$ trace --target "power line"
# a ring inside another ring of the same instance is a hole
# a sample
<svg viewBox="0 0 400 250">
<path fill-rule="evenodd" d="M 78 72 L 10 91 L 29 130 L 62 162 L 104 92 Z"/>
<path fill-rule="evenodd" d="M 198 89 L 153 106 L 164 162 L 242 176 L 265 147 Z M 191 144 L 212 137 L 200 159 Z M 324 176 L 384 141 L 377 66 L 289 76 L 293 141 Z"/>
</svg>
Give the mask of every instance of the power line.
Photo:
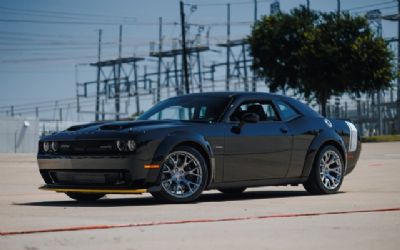
<svg viewBox="0 0 400 250">
<path fill-rule="evenodd" d="M 215 22 L 213 23 L 188 23 L 189 25 L 198 26 L 226 26 L 227 24 L 227 22 Z M 246 25 L 250 25 L 254 23 L 254 21 L 235 21 L 237 22 L 232 22 L 230 23 L 231 27 L 233 25 L 237 26 Z"/>
<path fill-rule="evenodd" d="M 134 22 L 130 23 L 126 22 L 94 22 L 86 21 L 88 22 L 82 21 L 60 21 L 46 20 L 24 19 L 0 19 L 0 22 L 11 23 L 26 23 L 47 24 L 60 24 L 81 25 L 118 25 L 141 26 L 154 26 L 158 24 L 154 22 Z M 164 25 L 173 26 L 177 25 L 177 23 L 175 22 L 165 22 Z"/>
<path fill-rule="evenodd" d="M 391 6 L 378 8 L 380 10 L 384 10 L 397 8 L 397 5 L 393 5 L 395 6 Z M 355 14 L 365 13 L 371 10 L 371 9 L 367 10 L 352 12 Z"/>
<path fill-rule="evenodd" d="M 82 57 L 74 57 L 56 58 L 34 58 L 14 59 L 10 59 L 0 60 L 0 63 L 4 64 L 5 63 L 13 63 L 30 62 L 34 62 L 53 61 L 65 61 L 81 59 L 92 59 L 96 57 L 94 56 L 86 56 L 84 57 L 80 56 Z"/>
<path fill-rule="evenodd" d="M 34 106 L 46 103 L 51 103 L 53 104 L 57 101 L 51 100 L 47 101 L 34 102 L 28 103 L 16 105 L 12 105 L 0 106 L 0 109 L 9 109 L 10 106 Z M 59 103 L 68 101 L 77 100 L 74 98 L 66 98 L 58 100 L 57 100 Z"/>
<path fill-rule="evenodd" d="M 349 11 L 361 9 L 372 7 L 383 5 L 391 3 L 392 3 L 396 2 L 392 0 L 393 1 L 390 1 L 379 3 L 372 4 L 361 6 L 356 7 L 347 9 L 345 10 Z"/>
<path fill-rule="evenodd" d="M 38 48 L 16 48 L 0 49 L 0 51 L 39 51 L 56 50 L 73 50 L 90 49 L 94 49 L 94 47 L 92 46 L 87 46 L 85 47 L 56 47 Z"/>
<path fill-rule="evenodd" d="M 232 5 L 241 5 L 254 4 L 254 1 L 239 1 L 235 2 L 236 1 L 232 2 L 218 3 L 213 2 L 205 3 L 199 3 L 193 2 L 187 3 L 184 5 L 191 6 L 226 6 L 227 4 L 228 3 Z M 274 1 L 276 0 L 257 0 L 257 3 L 265 3 Z"/>
<path fill-rule="evenodd" d="M 0 22 L 11 23 L 28 23 L 47 24 L 61 24 L 80 25 L 120 25 L 121 23 L 124 25 L 141 25 L 136 23 L 116 22 L 93 22 L 73 21 L 60 21 L 44 20 L 24 19 L 0 19 Z"/>
<path fill-rule="evenodd" d="M 68 17 L 69 16 L 78 16 L 95 17 L 100 18 L 98 17 L 105 18 L 111 18 L 116 19 L 114 18 L 131 19 L 135 19 L 135 17 L 120 16 L 116 16 L 101 14 L 80 13 L 73 12 L 55 11 L 47 11 L 31 9 L 22 9 L 12 8 L 0 6 L 0 9 L 12 11 L 26 12 L 30 13 L 34 13 L 53 14 L 64 15 Z"/>
<path fill-rule="evenodd" d="M 5 38 L 0 36 L 0 45 L 14 45 L 18 46 L 23 45 L 23 46 L 27 45 L 42 46 L 53 46 L 74 45 L 95 45 L 95 43 L 93 42 L 84 42 L 63 40 L 63 41 L 42 40 L 27 39 L 23 39 Z M 114 42 L 106 42 L 105 45 L 113 45 L 116 43 Z"/>
<path fill-rule="evenodd" d="M 6 31 L 0 30 L 0 35 L 13 36 L 21 37 L 19 36 L 26 37 L 37 37 L 41 38 L 45 37 L 50 38 L 56 38 L 54 37 L 60 38 L 64 38 L 62 39 L 69 38 L 73 38 L 73 36 L 62 34 L 52 34 L 54 35 L 49 34 L 45 34 L 31 33 L 24 32 Z M 79 37 L 74 37 L 76 38 L 80 38 L 83 36 L 79 35 Z"/>
<path fill-rule="evenodd" d="M 39 18 L 60 19 L 68 20 L 87 21 L 109 21 L 122 22 L 131 21 L 135 23 L 136 19 L 125 19 L 121 18 L 113 19 L 95 18 L 91 17 L 82 17 L 66 16 L 62 16 L 47 14 L 42 14 L 28 13 L 11 11 L 4 11 L 6 12 L 2 14 L 5 16 L 17 16 L 15 17 L 21 16 L 31 18 Z"/>
</svg>

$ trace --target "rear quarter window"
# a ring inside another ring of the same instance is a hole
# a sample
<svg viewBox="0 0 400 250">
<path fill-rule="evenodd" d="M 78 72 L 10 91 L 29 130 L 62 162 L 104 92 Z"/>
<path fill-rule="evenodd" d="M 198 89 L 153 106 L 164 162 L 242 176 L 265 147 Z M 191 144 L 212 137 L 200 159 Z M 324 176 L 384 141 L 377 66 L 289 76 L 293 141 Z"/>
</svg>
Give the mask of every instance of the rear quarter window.
<svg viewBox="0 0 400 250">
<path fill-rule="evenodd" d="M 284 121 L 293 119 L 301 115 L 295 110 L 287 104 L 281 101 L 277 101 L 277 105 L 280 112 L 281 118 Z"/>
</svg>

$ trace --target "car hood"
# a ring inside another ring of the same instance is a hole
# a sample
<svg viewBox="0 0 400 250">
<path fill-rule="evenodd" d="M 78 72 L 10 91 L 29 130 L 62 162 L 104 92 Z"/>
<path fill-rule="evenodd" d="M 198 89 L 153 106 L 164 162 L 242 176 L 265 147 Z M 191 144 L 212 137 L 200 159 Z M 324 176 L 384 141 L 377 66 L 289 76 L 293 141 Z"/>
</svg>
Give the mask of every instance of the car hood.
<svg viewBox="0 0 400 250">
<path fill-rule="evenodd" d="M 119 121 L 104 123 L 99 125 L 94 128 L 95 127 L 90 127 L 87 129 L 91 130 L 96 129 L 94 130 L 101 131 L 128 131 L 132 132 L 137 131 L 147 131 L 156 129 L 171 128 L 180 127 L 185 125 L 185 124 L 179 121 L 149 121 L 145 120 L 147 121 Z"/>
<path fill-rule="evenodd" d="M 147 133 L 155 130 L 159 131 L 163 130 L 168 131 L 175 130 L 189 125 L 188 123 L 179 121 L 174 121 L 170 120 L 166 121 L 118 121 L 90 123 L 86 124 L 73 126 L 64 131 L 56 133 L 52 135 L 45 137 L 44 140 L 64 140 L 81 139 L 116 138 L 124 136 L 128 133 L 133 135 L 138 134 Z"/>
</svg>

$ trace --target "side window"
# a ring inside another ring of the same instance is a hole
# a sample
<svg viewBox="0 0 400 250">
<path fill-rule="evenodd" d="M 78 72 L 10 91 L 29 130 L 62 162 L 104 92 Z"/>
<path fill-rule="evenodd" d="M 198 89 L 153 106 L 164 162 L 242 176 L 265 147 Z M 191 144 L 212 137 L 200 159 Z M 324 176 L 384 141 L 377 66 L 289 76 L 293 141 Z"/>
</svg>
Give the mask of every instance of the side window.
<svg viewBox="0 0 400 250">
<path fill-rule="evenodd" d="M 290 106 L 283 102 L 279 101 L 277 101 L 277 105 L 281 115 L 282 120 L 289 120 L 294 118 L 300 115 L 299 114 L 299 113 L 292 108 Z"/>
<path fill-rule="evenodd" d="M 267 101 L 262 101 L 258 102 L 254 101 L 255 102 L 246 102 L 241 104 L 235 111 L 231 116 L 230 119 L 232 121 L 240 121 L 240 119 L 243 114 L 251 112 L 251 113 L 255 113 L 260 117 L 260 121 L 274 121 L 278 120 L 278 117 L 274 108 L 273 107 L 272 103 Z"/>
<path fill-rule="evenodd" d="M 199 115 L 198 119 L 200 120 L 203 120 L 207 118 L 207 108 L 206 106 L 202 106 L 201 108 L 200 106 Z"/>
<path fill-rule="evenodd" d="M 159 112 L 148 118 L 150 120 L 162 120 L 166 119 L 181 120 L 189 120 L 192 118 L 194 111 L 194 107 L 188 107 L 188 108 L 180 106 L 171 106 Z"/>
</svg>

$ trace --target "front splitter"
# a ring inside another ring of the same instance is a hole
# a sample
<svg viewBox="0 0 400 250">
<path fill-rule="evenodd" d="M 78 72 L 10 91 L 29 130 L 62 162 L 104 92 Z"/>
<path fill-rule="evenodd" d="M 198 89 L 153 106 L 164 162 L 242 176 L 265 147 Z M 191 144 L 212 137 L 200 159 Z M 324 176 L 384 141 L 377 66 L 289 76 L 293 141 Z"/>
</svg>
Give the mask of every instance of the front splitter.
<svg viewBox="0 0 400 250">
<path fill-rule="evenodd" d="M 111 194 L 138 194 L 147 193 L 149 189 L 107 189 L 87 188 L 63 188 L 44 186 L 39 187 L 40 190 L 50 191 L 53 191 L 61 193 L 73 192 L 80 193 L 92 193 Z"/>
</svg>

